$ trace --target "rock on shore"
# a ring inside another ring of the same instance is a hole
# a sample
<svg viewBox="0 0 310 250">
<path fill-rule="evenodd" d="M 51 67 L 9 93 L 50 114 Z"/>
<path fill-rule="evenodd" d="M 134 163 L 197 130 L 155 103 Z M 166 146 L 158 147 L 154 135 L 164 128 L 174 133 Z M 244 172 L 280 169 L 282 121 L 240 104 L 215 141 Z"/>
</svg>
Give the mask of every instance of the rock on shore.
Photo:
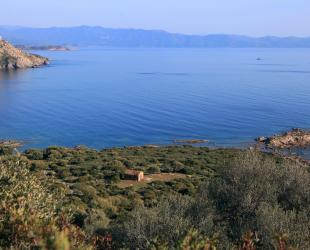
<svg viewBox="0 0 310 250">
<path fill-rule="evenodd" d="M 286 149 L 299 147 L 300 148 L 306 147 L 310 146 L 310 131 L 303 130 L 301 129 L 296 128 L 284 133 L 280 135 L 275 135 L 271 137 L 260 137 L 256 139 L 258 143 L 262 143 L 266 145 L 267 147 L 277 149 Z"/>
<path fill-rule="evenodd" d="M 33 68 L 48 64 L 48 58 L 47 58 L 37 55 L 25 53 L 25 52 L 17 48 L 16 48 L 8 42 L 2 39 L 0 39 L 0 69 L 8 69 L 29 68 Z"/>
</svg>

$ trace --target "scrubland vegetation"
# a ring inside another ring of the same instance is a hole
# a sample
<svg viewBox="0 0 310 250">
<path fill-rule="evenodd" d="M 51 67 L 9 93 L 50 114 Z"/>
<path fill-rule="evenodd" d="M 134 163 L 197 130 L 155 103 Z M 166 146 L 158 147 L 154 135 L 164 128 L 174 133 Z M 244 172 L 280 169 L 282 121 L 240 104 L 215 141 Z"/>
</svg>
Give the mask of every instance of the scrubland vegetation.
<svg viewBox="0 0 310 250">
<path fill-rule="evenodd" d="M 309 169 L 273 155 L 252 151 L 243 151 L 235 149 L 212 149 L 186 146 L 153 148 L 149 147 L 138 147 L 97 151 L 83 147 L 72 148 L 52 147 L 40 150 L 28 150 L 20 155 L 13 155 L 9 148 L 0 148 L 0 249 L 184 249 L 310 249 L 310 176 Z M 126 169 L 143 170 L 146 174 L 163 173 L 181 173 L 183 178 L 168 180 L 158 180 L 122 188 L 119 184 L 123 178 Z"/>
</svg>

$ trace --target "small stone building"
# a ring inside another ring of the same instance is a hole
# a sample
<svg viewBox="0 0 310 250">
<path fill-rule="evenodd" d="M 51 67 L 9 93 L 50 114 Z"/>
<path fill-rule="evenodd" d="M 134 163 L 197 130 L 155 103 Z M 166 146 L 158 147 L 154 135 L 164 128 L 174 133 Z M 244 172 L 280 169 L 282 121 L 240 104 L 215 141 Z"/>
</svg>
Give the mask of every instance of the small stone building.
<svg viewBox="0 0 310 250">
<path fill-rule="evenodd" d="M 125 180 L 132 180 L 140 182 L 141 181 L 144 179 L 144 173 L 143 171 L 131 170 L 126 170 L 125 174 L 124 176 Z"/>
</svg>

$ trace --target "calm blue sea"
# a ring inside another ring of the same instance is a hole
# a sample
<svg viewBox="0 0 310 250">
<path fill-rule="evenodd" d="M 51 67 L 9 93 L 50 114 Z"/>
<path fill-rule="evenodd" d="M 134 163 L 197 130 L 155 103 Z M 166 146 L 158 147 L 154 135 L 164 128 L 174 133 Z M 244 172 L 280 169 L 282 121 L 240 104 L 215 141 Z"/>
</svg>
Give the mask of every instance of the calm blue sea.
<svg viewBox="0 0 310 250">
<path fill-rule="evenodd" d="M 293 127 L 310 128 L 310 49 L 122 49 L 96 48 L 67 52 L 36 52 L 49 57 L 52 61 L 49 66 L 37 69 L 23 70 L 12 72 L 0 72 L 0 138 L 23 140 L 27 142 L 27 147 L 45 147 L 49 145 L 73 146 L 82 144 L 97 148 L 117 146 L 153 144 L 170 144 L 176 139 L 190 139 L 194 138 L 211 140 L 209 145 L 222 146 L 241 146 L 253 141 L 258 135 L 270 135 Z"/>
</svg>

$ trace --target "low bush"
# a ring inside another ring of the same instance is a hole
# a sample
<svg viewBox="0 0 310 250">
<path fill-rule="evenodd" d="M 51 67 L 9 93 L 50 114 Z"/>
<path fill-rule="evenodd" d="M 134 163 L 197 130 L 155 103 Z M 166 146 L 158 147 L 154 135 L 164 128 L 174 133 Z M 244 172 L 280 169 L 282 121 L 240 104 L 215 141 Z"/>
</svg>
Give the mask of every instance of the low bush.
<svg viewBox="0 0 310 250">
<path fill-rule="evenodd" d="M 6 146 L 0 146 L 0 156 L 11 155 L 13 154 L 14 150 L 12 147 Z"/>
<path fill-rule="evenodd" d="M 76 228 L 68 223 L 66 218 L 58 215 L 58 211 L 61 207 L 61 192 L 56 193 L 52 191 L 48 185 L 46 185 L 47 181 L 44 176 L 38 178 L 29 172 L 27 163 L 18 158 L 0 162 L 0 197 L 1 201 L 0 206 L 0 249 L 53 249 L 57 250 L 74 248 L 77 249 L 86 249 L 86 236 L 80 229 Z"/>
<path fill-rule="evenodd" d="M 24 152 L 24 153 L 27 158 L 31 160 L 43 160 L 44 158 L 43 150 L 35 149 L 29 149 Z"/>
</svg>

